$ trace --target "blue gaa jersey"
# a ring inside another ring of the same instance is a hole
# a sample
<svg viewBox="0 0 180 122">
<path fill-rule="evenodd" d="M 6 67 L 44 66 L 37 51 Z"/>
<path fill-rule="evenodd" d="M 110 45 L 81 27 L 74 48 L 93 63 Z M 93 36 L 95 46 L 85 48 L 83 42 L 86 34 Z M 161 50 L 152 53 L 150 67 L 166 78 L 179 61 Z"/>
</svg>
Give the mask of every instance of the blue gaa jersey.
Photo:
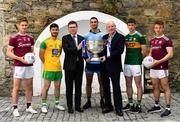
<svg viewBox="0 0 180 122">
<path fill-rule="evenodd" d="M 91 29 L 86 35 L 85 33 L 83 45 L 82 47 L 83 49 L 83 54 L 82 54 L 84 58 L 92 58 L 92 53 L 89 52 L 86 47 L 86 41 L 88 40 L 92 40 L 96 41 L 101 40 L 104 34 L 100 31 L 95 33 L 96 32 L 92 32 Z M 100 64 L 100 62 L 98 61 L 92 61 L 88 63 L 92 64 Z"/>
</svg>

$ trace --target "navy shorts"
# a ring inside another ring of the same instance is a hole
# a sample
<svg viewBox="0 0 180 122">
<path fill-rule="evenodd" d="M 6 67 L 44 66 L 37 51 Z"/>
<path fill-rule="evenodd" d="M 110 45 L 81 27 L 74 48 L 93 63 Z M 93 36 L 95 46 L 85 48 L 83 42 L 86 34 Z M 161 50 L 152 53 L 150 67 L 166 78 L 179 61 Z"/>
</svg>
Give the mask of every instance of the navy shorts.
<svg viewBox="0 0 180 122">
<path fill-rule="evenodd" d="M 100 69 L 101 71 L 100 66 L 100 64 L 96 64 L 86 63 L 86 65 L 85 70 L 86 74 L 91 74 L 95 73 L 100 74 Z"/>
</svg>

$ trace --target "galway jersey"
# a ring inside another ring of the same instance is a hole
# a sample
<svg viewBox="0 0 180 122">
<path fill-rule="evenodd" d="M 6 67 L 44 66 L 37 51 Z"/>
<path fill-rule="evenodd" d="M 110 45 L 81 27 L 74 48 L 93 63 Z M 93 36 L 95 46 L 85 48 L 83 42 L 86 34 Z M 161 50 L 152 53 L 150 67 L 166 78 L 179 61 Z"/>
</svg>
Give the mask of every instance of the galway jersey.
<svg viewBox="0 0 180 122">
<path fill-rule="evenodd" d="M 51 38 L 48 38 L 42 42 L 40 46 L 40 48 L 45 50 L 44 57 L 44 71 L 49 71 L 54 72 L 63 70 L 61 68 L 60 56 L 62 48 L 62 41 L 58 40 L 60 39 L 55 39 L 55 40 Z"/>
<path fill-rule="evenodd" d="M 100 31 L 95 33 L 90 30 L 87 34 L 85 34 L 84 38 L 85 38 L 84 42 L 85 41 L 84 43 L 85 45 L 87 40 L 92 40 L 97 41 L 102 39 L 103 35 L 104 34 Z M 82 53 L 84 53 L 83 56 L 85 58 L 92 58 L 92 53 L 91 53 L 87 50 L 86 45 L 82 47 L 85 48 L 86 48 L 85 52 Z M 91 62 L 88 63 L 92 64 L 100 64 L 100 62 L 98 61 L 95 61 Z"/>
<path fill-rule="evenodd" d="M 167 52 L 166 48 L 169 47 L 173 47 L 173 45 L 172 40 L 171 40 L 164 35 L 160 36 L 162 37 L 156 37 L 150 40 L 150 44 L 152 52 L 151 51 L 151 55 L 155 60 L 159 60 L 162 59 L 166 54 L 167 56 Z M 152 68 L 153 69 L 155 69 L 159 70 L 163 69 L 167 70 L 168 68 L 168 61 L 166 61 Z"/>
<path fill-rule="evenodd" d="M 34 43 L 34 38 L 32 36 L 25 34 L 15 33 L 17 34 L 15 34 L 10 37 L 8 46 L 13 47 L 13 50 L 14 54 L 20 57 L 22 57 L 27 53 L 32 52 L 32 50 Z M 14 66 L 31 66 L 34 64 L 25 64 L 18 60 L 15 60 L 14 58 Z"/>
<path fill-rule="evenodd" d="M 141 45 L 145 45 L 146 43 L 145 37 L 143 35 L 136 31 L 134 34 L 129 34 L 125 36 L 126 53 L 125 60 L 125 64 L 134 65 L 141 65 L 142 63 Z"/>
</svg>

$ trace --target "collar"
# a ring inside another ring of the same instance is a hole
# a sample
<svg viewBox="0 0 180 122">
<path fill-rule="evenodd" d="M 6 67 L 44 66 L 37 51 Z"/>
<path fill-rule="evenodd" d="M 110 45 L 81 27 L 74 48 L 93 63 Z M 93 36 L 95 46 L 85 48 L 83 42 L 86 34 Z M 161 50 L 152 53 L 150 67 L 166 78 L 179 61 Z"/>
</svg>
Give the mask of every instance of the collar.
<svg viewBox="0 0 180 122">
<path fill-rule="evenodd" d="M 18 34 L 22 36 L 26 36 L 27 34 L 28 33 L 21 34 L 23 33 L 18 32 Z"/>
<path fill-rule="evenodd" d="M 57 40 L 57 36 L 56 38 L 51 36 L 50 39 L 53 40 Z"/>
<path fill-rule="evenodd" d="M 72 38 L 73 37 L 75 36 L 75 38 L 77 38 L 77 34 L 74 35 L 70 34 Z"/>
<path fill-rule="evenodd" d="M 163 33 L 161 36 L 155 36 L 155 38 L 161 38 L 165 36 Z"/>
<path fill-rule="evenodd" d="M 135 31 L 135 32 L 131 34 L 129 32 L 129 35 L 133 35 L 137 33 L 137 31 Z"/>
<path fill-rule="evenodd" d="M 116 33 L 116 31 L 112 33 L 112 39 Z M 109 35 L 110 37 L 110 34 Z"/>
<path fill-rule="evenodd" d="M 95 34 L 101 32 L 99 28 L 97 32 L 93 32 L 92 30 L 88 31 Z"/>
</svg>

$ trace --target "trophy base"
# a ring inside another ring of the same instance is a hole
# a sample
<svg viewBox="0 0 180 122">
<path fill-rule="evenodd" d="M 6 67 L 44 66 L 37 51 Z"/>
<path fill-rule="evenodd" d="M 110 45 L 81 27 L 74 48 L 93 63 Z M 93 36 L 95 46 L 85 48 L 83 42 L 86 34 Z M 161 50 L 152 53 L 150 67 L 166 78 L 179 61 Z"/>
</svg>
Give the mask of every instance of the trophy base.
<svg viewBox="0 0 180 122">
<path fill-rule="evenodd" d="M 97 57 L 98 58 L 94 57 L 92 58 L 91 59 L 92 62 L 97 62 L 102 61 Z"/>
</svg>

